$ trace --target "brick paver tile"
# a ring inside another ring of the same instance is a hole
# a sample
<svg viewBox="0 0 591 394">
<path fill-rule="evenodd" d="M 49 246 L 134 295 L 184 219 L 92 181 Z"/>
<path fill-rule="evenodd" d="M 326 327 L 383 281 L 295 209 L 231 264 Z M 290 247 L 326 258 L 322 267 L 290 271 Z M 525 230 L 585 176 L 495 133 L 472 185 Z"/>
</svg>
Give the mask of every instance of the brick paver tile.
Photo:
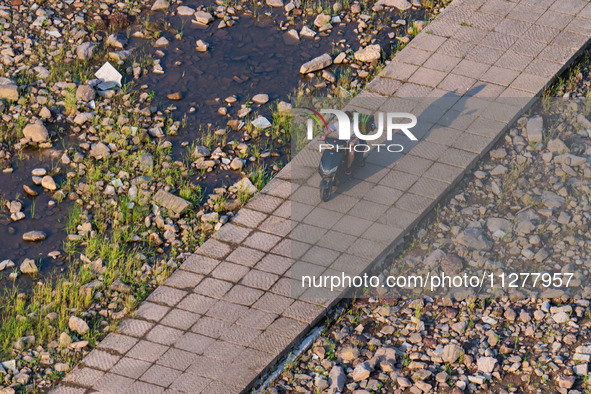
<svg viewBox="0 0 591 394">
<path fill-rule="evenodd" d="M 180 371 L 184 371 L 192 365 L 199 356 L 192 351 L 175 348 L 170 348 L 157 360 L 157 364 L 170 368 L 175 369 Z M 200 347 L 206 346 L 202 343 L 198 345 L 194 344 L 195 347 L 202 346 Z M 191 347 L 194 345 L 188 344 L 187 347 Z"/>
<path fill-rule="evenodd" d="M 168 306 L 175 306 L 187 293 L 187 291 L 161 285 L 156 289 L 150 295 L 146 300 L 157 303 L 164 304 Z"/>
<path fill-rule="evenodd" d="M 75 384 L 80 386 L 89 387 L 93 386 L 105 373 L 102 371 L 96 369 L 83 367 L 77 367 L 69 372 L 63 380 L 64 382 L 69 383 Z"/>
<path fill-rule="evenodd" d="M 260 193 L 254 196 L 247 204 L 247 208 L 251 209 L 265 213 L 270 213 L 274 211 L 284 200 L 280 198 Z"/>
<path fill-rule="evenodd" d="M 422 35 L 418 36 L 410 42 L 409 46 L 420 49 L 433 52 L 437 50 L 442 44 L 446 42 L 446 38 L 434 35 Z"/>
<path fill-rule="evenodd" d="M 440 194 L 445 192 L 448 188 L 450 184 L 437 180 L 423 177 L 417 181 L 409 191 L 418 195 L 426 197 L 433 199 L 438 198 Z"/>
<path fill-rule="evenodd" d="M 234 224 L 238 224 L 247 227 L 251 228 L 255 228 L 268 216 L 264 213 L 260 212 L 248 209 L 249 208 L 242 208 L 234 218 L 233 221 Z"/>
<path fill-rule="evenodd" d="M 299 335 L 305 330 L 308 325 L 308 323 L 288 317 L 282 316 L 271 324 L 266 331 L 270 333 L 275 333 L 283 336 L 296 338 Z"/>
<path fill-rule="evenodd" d="M 352 235 L 347 234 L 334 230 L 332 230 L 327 233 L 318 241 L 317 246 L 330 249 L 337 251 L 341 251 L 346 249 L 357 237 Z"/>
<path fill-rule="evenodd" d="M 150 383 L 158 385 L 163 387 L 167 387 L 179 377 L 182 373 L 182 371 L 170 368 L 155 364 L 153 364 L 140 378 L 140 380 Z"/>
<path fill-rule="evenodd" d="M 579 15 L 572 20 L 564 30 L 576 32 L 580 34 L 591 35 L 591 16 L 583 17 Z"/>
<path fill-rule="evenodd" d="M 516 78 L 509 86 L 516 89 L 528 91 L 534 93 L 539 93 L 548 83 L 547 78 L 541 76 L 525 73 L 523 73 Z"/>
<path fill-rule="evenodd" d="M 292 258 L 299 258 L 309 249 L 310 245 L 306 243 L 295 240 L 289 239 L 283 239 L 276 247 L 271 250 L 272 253 Z"/>
<path fill-rule="evenodd" d="M 232 223 L 225 223 L 213 236 L 214 238 L 222 241 L 237 244 L 241 243 L 250 233 L 251 229 L 244 227 L 239 226 Z"/>
<path fill-rule="evenodd" d="M 524 34 L 533 24 L 530 22 L 522 21 L 511 19 L 503 19 L 493 30 L 496 32 L 502 33 L 507 35 L 520 36 Z"/>
<path fill-rule="evenodd" d="M 289 219 L 278 216 L 271 215 L 258 227 L 259 230 L 273 234 L 279 236 L 284 237 L 291 231 L 292 227 L 292 223 Z"/>
<path fill-rule="evenodd" d="M 462 134 L 462 131 L 449 127 L 442 126 L 440 125 L 436 125 L 425 139 L 425 141 L 435 143 L 439 145 L 450 146 L 457 137 Z M 386 179 L 387 177 L 383 178 Z"/>
<path fill-rule="evenodd" d="M 410 150 L 410 154 L 414 155 L 414 156 L 423 158 L 432 161 L 436 161 L 439 157 L 446 149 L 446 145 L 436 143 L 428 141 L 423 141 Z"/>
<path fill-rule="evenodd" d="M 447 76 L 438 86 L 439 88 L 447 90 L 456 92 L 462 94 L 466 92 L 473 86 L 476 81 L 474 78 L 458 75 L 452 73 Z"/>
<path fill-rule="evenodd" d="M 277 355 L 285 349 L 289 345 L 292 343 L 292 339 L 286 336 L 280 335 L 274 332 L 265 331 L 253 341 L 249 346 L 253 348 L 273 355 Z"/>
<path fill-rule="evenodd" d="M 147 333 L 154 325 L 154 323 L 142 320 L 127 318 L 118 326 L 117 330 L 122 334 L 127 335 L 134 337 L 141 337 Z"/>
<path fill-rule="evenodd" d="M 362 200 L 355 206 L 349 211 L 348 215 L 359 217 L 371 221 L 375 221 L 379 217 L 387 210 L 388 206 L 369 201 Z"/>
<path fill-rule="evenodd" d="M 232 282 L 237 282 L 246 275 L 250 268 L 244 266 L 232 263 L 227 262 L 223 262 L 210 274 L 215 278 Z"/>
<path fill-rule="evenodd" d="M 197 249 L 197 253 L 202 255 L 216 259 L 221 259 L 228 255 L 231 250 L 229 244 L 222 242 L 212 238 L 211 238 L 202 245 Z"/>
<path fill-rule="evenodd" d="M 341 213 L 325 209 L 321 207 L 316 207 L 303 219 L 303 223 L 309 225 L 317 227 L 326 229 L 330 229 L 337 221 L 341 219 L 343 215 Z"/>
<path fill-rule="evenodd" d="M 380 77 L 376 77 L 366 87 L 369 91 L 381 94 L 387 96 L 394 95 L 395 93 L 402 84 L 402 82 L 389 78 Z"/>
<path fill-rule="evenodd" d="M 87 391 L 86 390 L 85 388 L 76 387 L 72 387 L 63 385 L 55 388 L 48 392 L 51 394 L 83 394 Z"/>
<path fill-rule="evenodd" d="M 345 273 L 351 275 L 357 275 L 361 273 L 370 262 L 366 259 L 360 258 L 359 256 L 355 256 L 344 253 L 331 265 L 331 269 L 340 273 Z"/>
<path fill-rule="evenodd" d="M 204 314 L 211 306 L 218 301 L 214 298 L 209 297 L 199 294 L 190 294 L 182 300 L 177 306 L 177 308 L 200 314 Z"/>
<path fill-rule="evenodd" d="M 145 301 L 141 304 L 136 313 L 136 316 L 146 320 L 155 321 L 159 321 L 170 309 L 170 307 L 165 306 L 148 302 Z"/>
<path fill-rule="evenodd" d="M 190 272 L 182 270 L 177 270 L 165 281 L 165 285 L 176 288 L 187 290 L 193 289 L 203 278 L 203 275 Z"/>
<path fill-rule="evenodd" d="M 251 348 L 248 348 L 241 352 L 232 364 L 238 366 L 245 367 L 255 371 L 261 371 L 268 366 L 271 362 L 275 360 L 274 355 Z"/>
<path fill-rule="evenodd" d="M 235 263 L 250 267 L 254 266 L 265 254 L 264 252 L 249 248 L 239 246 L 228 256 L 226 260 Z"/>
<path fill-rule="evenodd" d="M 159 386 L 144 382 L 136 381 L 128 388 L 125 394 L 157 394 L 165 392 L 165 388 Z"/>
<path fill-rule="evenodd" d="M 475 46 L 475 44 L 472 44 L 452 38 L 450 38 L 437 49 L 437 53 L 445 55 L 452 56 L 460 58 L 464 58 Z"/>
<path fill-rule="evenodd" d="M 281 239 L 280 237 L 267 233 L 255 231 L 244 241 L 244 245 L 250 247 L 264 251 L 270 251 Z"/>
<path fill-rule="evenodd" d="M 491 138 L 468 133 L 465 133 L 456 140 L 452 146 L 456 148 L 479 154 L 485 150 L 492 141 Z"/>
<path fill-rule="evenodd" d="M 283 315 L 306 323 L 311 323 L 324 313 L 325 309 L 316 305 L 301 301 L 296 300 L 290 307 L 286 309 Z"/>
<path fill-rule="evenodd" d="M 279 315 L 275 314 L 256 309 L 251 309 L 248 313 L 244 314 L 241 318 L 237 320 L 237 324 L 253 328 L 260 330 L 265 330 Z"/>
<path fill-rule="evenodd" d="M 413 83 L 407 82 L 402 85 L 396 92 L 396 96 L 402 98 L 418 98 L 425 97 L 431 92 L 433 88 L 422 85 L 420 85 Z"/>
<path fill-rule="evenodd" d="M 104 349 L 116 352 L 120 354 L 124 354 L 130 349 L 137 343 L 138 339 L 128 336 L 122 335 L 115 333 L 109 333 L 101 342 L 97 344 L 97 348 Z"/>
<path fill-rule="evenodd" d="M 547 10 L 536 22 L 536 24 L 541 25 L 552 27 L 557 29 L 561 29 L 565 26 L 567 26 L 570 21 L 574 18 L 574 16 L 562 12 L 558 12 L 554 10 Z"/>
<path fill-rule="evenodd" d="M 419 66 L 423 64 L 432 54 L 432 52 L 410 47 L 406 47 L 401 51 L 397 55 L 397 61 L 415 65 Z"/>
<path fill-rule="evenodd" d="M 424 67 L 420 67 L 411 77 L 409 81 L 417 84 L 435 87 L 439 84 L 447 74 L 446 72 L 436 70 Z"/>
<path fill-rule="evenodd" d="M 99 369 L 102 371 L 107 371 L 113 367 L 121 357 L 113 354 L 108 353 L 104 351 L 95 349 L 88 354 L 84 359 L 84 365 L 94 368 Z"/>
<path fill-rule="evenodd" d="M 191 373 L 211 379 L 218 379 L 224 372 L 227 366 L 231 364 L 231 360 L 221 360 L 210 358 L 203 356 L 197 356 L 195 360 L 192 365 L 188 368 L 186 372 Z M 244 348 L 240 348 L 239 352 L 243 352 Z M 238 354 L 233 355 L 238 357 Z"/>
<path fill-rule="evenodd" d="M 421 196 L 408 192 L 407 192 L 396 202 L 395 207 L 399 208 L 406 211 L 413 212 L 419 214 L 429 207 L 433 201 L 432 198 Z"/>
<path fill-rule="evenodd" d="M 488 33 L 488 31 L 476 27 L 470 26 L 460 26 L 453 36 L 453 38 L 465 43 L 472 44 L 476 44 L 483 40 Z"/>
<path fill-rule="evenodd" d="M 182 335 L 184 331 L 170 327 L 160 325 L 156 325 L 146 336 L 146 339 L 153 342 L 169 346 L 175 343 Z"/>
<path fill-rule="evenodd" d="M 569 14 L 575 15 L 581 11 L 585 6 L 589 4 L 587 1 L 581 0 L 562 0 L 560 1 L 554 2 L 550 8 L 552 10 Z"/>
<path fill-rule="evenodd" d="M 168 350 L 169 348 L 166 346 L 145 340 L 140 340 L 127 354 L 127 356 L 130 357 L 149 362 L 154 362 Z"/>
<path fill-rule="evenodd" d="M 101 392 L 114 393 L 123 393 L 130 388 L 134 381 L 134 379 L 110 373 L 107 373 L 94 384 L 93 389 L 97 390 Z"/>
<path fill-rule="evenodd" d="M 225 281 L 217 279 L 211 278 L 205 278 L 194 290 L 194 292 L 199 294 L 218 299 L 222 298 L 233 285 L 232 283 Z"/>
<path fill-rule="evenodd" d="M 507 86 L 519 75 L 518 71 L 503 68 L 493 65 L 490 69 L 485 72 L 479 79 L 486 82 L 489 82 L 505 86 Z"/>
<path fill-rule="evenodd" d="M 347 250 L 346 252 L 350 254 L 366 258 L 373 260 L 377 258 L 381 254 L 383 250 L 383 245 L 378 242 L 375 242 L 371 240 L 365 239 L 360 238 L 353 243 Z"/>
<path fill-rule="evenodd" d="M 477 61 L 464 59 L 454 68 L 453 73 L 455 74 L 472 78 L 477 79 L 481 77 L 490 67 L 490 64 L 481 63 Z"/>
<path fill-rule="evenodd" d="M 183 270 L 194 272 L 200 274 L 209 274 L 220 262 L 220 260 L 196 254 L 191 254 L 180 267 Z"/>
<path fill-rule="evenodd" d="M 242 305 L 248 306 L 251 305 L 258 300 L 263 293 L 263 291 L 259 290 L 249 287 L 238 285 L 236 285 L 225 295 L 224 300 Z M 257 270 L 253 270 L 250 272 L 254 272 Z"/>
<path fill-rule="evenodd" d="M 362 236 L 363 238 L 387 245 L 391 244 L 404 230 L 401 228 L 390 226 L 380 223 L 374 223 Z M 330 268 L 333 268 L 332 264 Z"/>
<path fill-rule="evenodd" d="M 127 357 L 122 357 L 114 367 L 109 370 L 113 373 L 135 379 L 139 378 L 151 365 L 151 363 L 144 361 L 131 358 Z"/>
<path fill-rule="evenodd" d="M 276 274 L 280 275 L 287 271 L 293 264 L 294 260 L 290 258 L 273 254 L 268 254 L 256 264 L 255 268 L 259 270 Z"/>
<path fill-rule="evenodd" d="M 226 301 L 220 300 L 208 311 L 206 315 L 212 317 L 223 320 L 233 323 L 246 313 L 248 312 L 248 308 L 244 306 Z"/>
<path fill-rule="evenodd" d="M 577 49 L 567 47 L 563 46 L 554 45 L 550 44 L 544 49 L 539 53 L 538 57 L 543 59 L 556 62 L 565 63 L 569 59 L 576 53 Z"/>
<path fill-rule="evenodd" d="M 386 66 L 382 72 L 382 75 L 395 79 L 406 81 L 419 67 L 415 65 L 402 62 L 395 58 L 390 64 Z"/>
<path fill-rule="evenodd" d="M 253 308 L 257 309 L 278 315 L 283 313 L 294 301 L 292 298 L 270 293 L 265 293 L 253 306 Z"/>
<path fill-rule="evenodd" d="M 529 65 L 534 58 L 531 56 L 520 54 L 511 51 L 507 51 L 504 55 L 501 56 L 494 66 L 500 67 L 503 69 L 508 69 L 517 71 L 521 72 Z"/>
<path fill-rule="evenodd" d="M 458 177 L 464 173 L 463 169 L 445 164 L 436 162 L 427 171 L 424 176 L 433 179 L 449 183 L 453 182 Z"/>
<path fill-rule="evenodd" d="M 194 313 L 179 309 L 175 309 L 171 311 L 162 319 L 160 323 L 170 327 L 177 328 L 182 330 L 186 330 L 190 327 L 199 319 L 200 315 Z"/>
<path fill-rule="evenodd" d="M 229 362 L 233 361 L 245 348 L 243 346 L 235 344 L 220 340 L 216 340 L 204 353 L 205 357 L 220 361 Z"/>
<path fill-rule="evenodd" d="M 533 23 L 537 21 L 542 14 L 546 11 L 546 7 L 540 6 L 540 8 L 531 6 L 527 4 L 519 4 L 514 8 L 513 8 L 507 16 L 508 19 L 523 21 Z"/>
<path fill-rule="evenodd" d="M 316 245 L 311 248 L 302 258 L 303 261 L 312 263 L 317 265 L 326 266 L 330 265 L 338 256 L 341 252 L 330 249 Z M 296 265 L 300 264 L 300 262 L 297 262 Z"/>
<path fill-rule="evenodd" d="M 488 13 L 504 17 L 510 13 L 512 9 L 516 6 L 516 3 L 510 2 L 503 0 L 490 0 L 485 2 L 479 11 L 484 13 Z"/>
<path fill-rule="evenodd" d="M 260 192 L 263 193 L 281 198 L 286 199 L 290 197 L 292 188 L 292 183 L 278 179 L 273 182 L 269 182 Z"/>
<path fill-rule="evenodd" d="M 256 329 L 251 327 L 234 324 L 223 332 L 220 338 L 221 340 L 247 347 L 255 338 L 261 334 L 262 330 Z"/>
<path fill-rule="evenodd" d="M 292 231 L 290 235 L 291 239 L 312 244 L 313 243 L 327 232 L 327 228 L 322 228 L 308 224 L 298 224 Z"/>
<path fill-rule="evenodd" d="M 280 276 L 270 273 L 253 269 L 247 274 L 243 278 L 241 282 L 244 285 L 255 288 L 265 290 L 269 290 L 277 280 Z"/>
<path fill-rule="evenodd" d="M 578 34 L 574 32 L 568 31 L 561 31 L 554 39 L 550 44 L 561 46 L 566 46 L 577 50 L 585 45 L 589 40 L 589 34 Z"/>
<path fill-rule="evenodd" d="M 209 337 L 194 333 L 190 332 L 186 332 L 181 338 L 174 346 L 176 348 L 197 354 L 201 354 L 210 346 L 215 342 L 215 339 Z"/>
<path fill-rule="evenodd" d="M 303 276 L 319 276 L 324 272 L 326 268 L 318 263 L 314 263 L 299 261 L 285 274 L 285 277 L 278 282 L 283 289 L 282 289 L 287 297 L 298 298 L 298 295 L 303 293 L 301 282 Z M 294 291 L 299 289 L 299 294 L 295 295 Z M 296 281 L 290 281 L 290 279 L 294 279 Z"/>
<path fill-rule="evenodd" d="M 447 164 L 458 167 L 463 168 L 469 167 L 475 161 L 478 156 L 476 153 L 474 153 L 450 147 L 440 158 L 438 161 L 442 163 Z"/>
<path fill-rule="evenodd" d="M 220 376 L 219 381 L 231 385 L 241 387 L 248 385 L 252 380 L 256 378 L 259 373 L 250 369 L 236 364 L 232 364 L 226 368 L 225 372 Z"/>
<path fill-rule="evenodd" d="M 428 34 L 433 34 L 439 36 L 446 37 L 450 37 L 454 35 L 454 34 L 460 26 L 460 25 L 453 22 L 435 20 L 429 24 L 424 30 Z"/>
<path fill-rule="evenodd" d="M 182 392 L 197 394 L 205 391 L 206 387 L 210 384 L 211 380 L 191 373 L 184 373 L 176 379 L 171 385 L 170 388 L 178 390 Z"/>
<path fill-rule="evenodd" d="M 229 327 L 230 327 L 231 323 L 223 320 L 221 320 L 206 316 L 201 317 L 190 330 L 196 333 L 205 335 L 216 339 L 220 337 L 223 332 Z"/>
<path fill-rule="evenodd" d="M 402 194 L 402 191 L 395 189 L 391 187 L 381 185 L 377 185 L 372 188 L 368 194 L 366 199 L 373 202 L 388 206 L 393 204 Z"/>
<path fill-rule="evenodd" d="M 465 56 L 465 59 L 485 64 L 491 65 L 495 63 L 505 52 L 505 51 L 499 49 L 495 49 L 481 45 L 477 45 L 477 46 Z"/>
<path fill-rule="evenodd" d="M 541 59 L 535 59 L 526 67 L 525 72 L 529 74 L 551 78 L 564 66 L 560 63 L 552 62 L 547 60 Z"/>
<path fill-rule="evenodd" d="M 470 20 L 470 26 L 481 29 L 487 31 L 492 31 L 500 22 L 504 20 L 503 16 L 498 15 L 480 12 L 474 12 Z"/>
</svg>

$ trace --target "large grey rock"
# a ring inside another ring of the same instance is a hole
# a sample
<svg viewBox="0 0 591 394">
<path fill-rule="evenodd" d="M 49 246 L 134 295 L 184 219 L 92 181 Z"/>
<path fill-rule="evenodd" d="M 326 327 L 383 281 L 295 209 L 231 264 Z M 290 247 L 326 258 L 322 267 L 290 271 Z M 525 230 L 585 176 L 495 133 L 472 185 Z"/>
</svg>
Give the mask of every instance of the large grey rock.
<svg viewBox="0 0 591 394">
<path fill-rule="evenodd" d="M 83 335 L 89 331 L 89 327 L 87 323 L 82 319 L 75 316 L 71 316 L 69 319 L 68 324 L 69 328 L 73 331 L 77 332 L 78 334 Z"/>
<path fill-rule="evenodd" d="M 91 87 L 88 85 L 81 85 L 77 87 L 76 96 L 76 100 L 84 101 L 88 102 L 94 99 L 96 94 L 95 90 Z"/>
<path fill-rule="evenodd" d="M 342 367 L 338 366 L 334 366 L 331 370 L 329 374 L 329 388 L 342 393 L 346 380 L 346 375 Z"/>
<path fill-rule="evenodd" d="M 24 233 L 22 237 L 24 241 L 35 242 L 42 241 L 46 239 L 46 233 L 42 231 L 30 231 L 25 233 Z M 25 259 L 25 261 L 27 260 L 31 260 L 29 259 Z"/>
<path fill-rule="evenodd" d="M 13 101 L 17 101 L 19 97 L 18 87 L 17 87 L 16 83 L 9 79 L 8 78 L 0 77 L 0 99 L 5 99 Z"/>
<path fill-rule="evenodd" d="M 152 11 L 160 11 L 168 9 L 170 6 L 169 2 L 166 0 L 156 0 L 151 8 Z"/>
<path fill-rule="evenodd" d="M 182 198 L 160 189 L 153 198 L 154 201 L 160 205 L 178 214 L 182 214 L 191 204 L 187 201 Z"/>
<path fill-rule="evenodd" d="M 534 143 L 541 142 L 543 138 L 543 118 L 539 115 L 528 119 L 526 128 L 527 132 L 527 138 L 530 143 L 532 142 Z"/>
<path fill-rule="evenodd" d="M 90 156 L 95 157 L 99 157 L 105 158 L 109 156 L 110 154 L 110 150 L 108 146 L 102 142 L 99 142 L 92 145 L 91 148 L 90 152 Z"/>
<path fill-rule="evenodd" d="M 502 218 L 488 218 L 486 224 L 488 231 L 493 234 L 500 230 L 506 234 L 511 232 L 512 228 L 512 224 L 509 220 Z"/>
<path fill-rule="evenodd" d="M 89 60 L 92 56 L 93 55 L 96 44 L 91 42 L 84 42 L 76 47 L 76 54 L 78 58 L 78 59 L 85 60 Z"/>
<path fill-rule="evenodd" d="M 443 349 L 442 356 L 442 360 L 447 363 L 452 363 L 456 362 L 459 358 L 462 352 L 462 350 L 459 345 L 451 343 L 453 344 L 451 344 L 446 345 Z"/>
<path fill-rule="evenodd" d="M 41 123 L 31 123 L 24 127 L 23 132 L 24 137 L 29 139 L 34 142 L 46 142 L 49 138 L 49 134 L 47 128 Z"/>
<path fill-rule="evenodd" d="M 580 166 L 586 163 L 587 159 L 584 157 L 578 156 L 568 153 L 567 154 L 563 154 L 559 155 L 554 158 L 554 162 L 561 164 L 565 164 L 566 165 L 575 167 Z"/>
<path fill-rule="evenodd" d="M 208 24 L 214 21 L 214 17 L 209 13 L 202 11 L 197 11 L 195 14 L 195 20 L 200 23 L 204 24 Z"/>
<path fill-rule="evenodd" d="M 366 379 L 369 378 L 370 374 L 371 374 L 371 370 L 367 362 L 359 364 L 358 364 L 355 368 L 352 374 L 352 377 L 355 382 L 358 382 Z"/>
<path fill-rule="evenodd" d="M 559 208 L 563 205 L 565 204 L 565 199 L 562 197 L 553 192 L 549 191 L 544 191 L 542 194 L 542 201 L 545 206 L 550 209 L 554 209 Z"/>
<path fill-rule="evenodd" d="M 482 229 L 476 228 L 469 228 L 462 232 L 455 238 L 455 242 L 468 248 L 478 250 L 490 249 L 492 247 L 493 243 L 485 238 Z"/>
<path fill-rule="evenodd" d="M 332 60 L 331 56 L 327 53 L 324 54 L 313 59 L 303 64 L 300 69 L 300 74 L 305 74 L 323 69 L 331 65 L 332 64 Z"/>
<path fill-rule="evenodd" d="M 380 0 L 375 4 L 389 7 L 393 7 L 398 9 L 402 11 L 410 9 L 412 5 L 409 1 L 405 0 Z"/>
<path fill-rule="evenodd" d="M 494 369 L 497 363 L 497 359 L 492 357 L 480 357 L 477 361 L 477 365 L 479 373 L 480 372 L 487 373 L 491 373 Z"/>
<path fill-rule="evenodd" d="M 355 59 L 361 61 L 366 62 L 370 62 L 375 61 L 380 59 L 381 55 L 381 49 L 379 45 L 375 44 L 376 45 L 369 45 L 364 48 L 362 48 L 355 52 Z"/>
<path fill-rule="evenodd" d="M 38 269 L 33 259 L 24 259 L 19 268 L 21 272 L 21 273 L 29 275 L 35 275 L 38 273 Z"/>
</svg>

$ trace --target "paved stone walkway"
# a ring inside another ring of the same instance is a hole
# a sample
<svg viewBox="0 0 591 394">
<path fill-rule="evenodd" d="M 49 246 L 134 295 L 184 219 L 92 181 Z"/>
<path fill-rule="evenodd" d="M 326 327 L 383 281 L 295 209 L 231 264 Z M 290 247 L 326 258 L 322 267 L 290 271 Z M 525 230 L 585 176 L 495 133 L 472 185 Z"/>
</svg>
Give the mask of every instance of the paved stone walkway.
<svg viewBox="0 0 591 394">
<path fill-rule="evenodd" d="M 366 168 L 354 175 L 357 180 L 327 203 L 320 203 L 316 170 L 319 156 L 312 148 L 304 150 L 241 210 L 234 221 L 225 225 L 144 302 L 135 315 L 122 322 L 116 333 L 109 334 L 55 389 L 55 393 L 111 392 L 158 393 L 162 392 L 213 393 L 238 393 L 251 388 L 260 374 L 266 371 L 321 318 L 336 299 L 336 295 L 299 294 L 291 287 L 291 279 L 301 274 L 360 273 L 377 264 L 492 145 L 552 79 L 571 62 L 591 38 L 591 4 L 582 0 L 456 0 L 412 42 L 350 104 L 361 111 L 393 111 L 412 103 L 410 111 L 419 115 L 420 142 L 402 157 L 370 154 Z"/>
</svg>

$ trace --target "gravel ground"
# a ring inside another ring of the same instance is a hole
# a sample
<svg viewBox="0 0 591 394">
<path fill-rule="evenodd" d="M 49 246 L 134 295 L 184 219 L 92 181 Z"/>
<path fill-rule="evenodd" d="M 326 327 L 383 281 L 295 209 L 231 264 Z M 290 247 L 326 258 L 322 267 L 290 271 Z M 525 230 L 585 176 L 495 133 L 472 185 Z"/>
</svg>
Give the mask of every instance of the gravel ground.
<svg viewBox="0 0 591 394">
<path fill-rule="evenodd" d="M 346 311 L 330 321 L 325 331 L 305 354 L 288 368 L 267 392 L 272 393 L 310 392 L 316 393 L 439 392 L 448 393 L 476 392 L 579 393 L 590 392 L 588 365 L 591 358 L 591 309 L 588 302 L 591 292 L 588 281 L 591 258 L 589 199 L 591 183 L 591 146 L 588 98 L 590 92 L 588 55 L 578 62 L 546 94 L 572 100 L 547 99 L 518 121 L 468 176 L 451 192 L 449 197 L 401 248 L 400 253 L 380 275 L 457 273 L 494 273 L 499 275 L 513 272 L 574 273 L 568 288 L 545 287 L 541 284 L 510 289 L 489 289 L 481 294 L 466 289 L 452 298 L 431 296 L 404 297 L 395 291 L 370 291 L 369 295 L 345 305 Z"/>
</svg>

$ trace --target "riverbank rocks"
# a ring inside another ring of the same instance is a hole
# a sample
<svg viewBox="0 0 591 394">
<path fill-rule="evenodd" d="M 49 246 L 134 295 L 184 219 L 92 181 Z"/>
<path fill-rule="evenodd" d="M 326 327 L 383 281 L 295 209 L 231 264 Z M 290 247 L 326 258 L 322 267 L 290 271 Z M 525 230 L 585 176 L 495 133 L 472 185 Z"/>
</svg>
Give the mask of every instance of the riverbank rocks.
<svg viewBox="0 0 591 394">
<path fill-rule="evenodd" d="M 167 95 L 167 98 L 170 100 L 177 101 L 182 100 L 183 96 L 184 95 L 180 92 L 175 92 Z"/>
<path fill-rule="evenodd" d="M 36 123 L 31 123 L 24 127 L 23 132 L 24 137 L 29 139 L 34 142 L 39 143 L 48 141 L 49 135 L 47 128 L 40 122 Z"/>
<path fill-rule="evenodd" d="M 49 175 L 45 175 L 42 179 L 41 182 L 41 186 L 45 189 L 52 191 L 57 190 L 57 186 L 53 177 Z"/>
<path fill-rule="evenodd" d="M 95 99 L 96 93 L 94 89 L 88 85 L 79 85 L 76 91 L 76 100 L 81 101 L 89 102 Z"/>
<path fill-rule="evenodd" d="M 84 42 L 76 47 L 76 54 L 79 60 L 88 60 L 93 56 L 96 45 L 96 43 L 90 42 Z"/>
<path fill-rule="evenodd" d="M 231 161 L 230 166 L 231 169 L 237 171 L 242 169 L 244 165 L 244 164 L 241 159 L 240 159 L 236 157 Z"/>
<path fill-rule="evenodd" d="M 317 71 L 326 68 L 332 64 L 332 57 L 326 53 L 313 59 L 303 64 L 300 69 L 300 74 L 305 74 Z"/>
<path fill-rule="evenodd" d="M 530 118 L 527 120 L 527 124 L 526 128 L 527 132 L 527 138 L 530 143 L 535 143 L 542 142 L 543 136 L 543 117 L 538 115 Z"/>
<path fill-rule="evenodd" d="M 0 99 L 4 99 L 13 101 L 17 101 L 19 97 L 18 87 L 17 87 L 16 83 L 9 79 L 8 78 L 0 77 Z"/>
<path fill-rule="evenodd" d="M 192 205 L 189 202 L 180 197 L 174 195 L 161 189 L 153 196 L 154 202 L 172 211 L 177 214 L 181 214 Z"/>
<path fill-rule="evenodd" d="M 30 259 L 24 259 L 19 268 L 22 274 L 31 275 L 36 275 L 38 272 L 38 268 L 35 263 L 34 260 Z"/>
<path fill-rule="evenodd" d="M 283 0 L 266 0 L 266 4 L 271 7 L 283 7 L 284 5 L 284 4 Z"/>
<path fill-rule="evenodd" d="M 202 53 L 207 52 L 208 48 L 209 48 L 210 44 L 202 40 L 197 40 L 196 45 L 196 47 L 197 51 L 202 52 Z"/>
<path fill-rule="evenodd" d="M 214 21 L 214 17 L 209 13 L 204 11 L 198 11 L 194 13 L 195 20 L 199 23 L 204 24 L 206 25 L 213 22 Z"/>
<path fill-rule="evenodd" d="M 99 142 L 92 145 L 90 151 L 90 155 L 91 157 L 100 158 L 105 158 L 110 156 L 110 150 L 108 146 L 102 142 Z"/>
<path fill-rule="evenodd" d="M 264 104 L 268 102 L 269 100 L 269 96 L 266 94 L 258 94 L 252 97 L 252 101 L 259 104 Z"/>
<path fill-rule="evenodd" d="M 191 16 L 195 14 L 195 9 L 191 8 L 187 6 L 179 6 L 177 9 L 177 14 L 181 16 Z"/>
<path fill-rule="evenodd" d="M 68 323 L 68 327 L 73 331 L 77 332 L 78 334 L 82 335 L 86 334 L 89 330 L 89 326 L 88 325 L 84 320 L 80 318 L 75 316 L 71 316 L 69 319 Z"/>
<path fill-rule="evenodd" d="M 168 9 L 170 6 L 169 2 L 166 0 L 156 0 L 151 8 L 152 11 L 162 11 Z"/>
<path fill-rule="evenodd" d="M 381 50 L 380 46 L 376 44 L 377 45 L 370 45 L 355 52 L 355 59 L 364 62 L 370 62 L 379 60 L 381 56 Z"/>
<path fill-rule="evenodd" d="M 45 232 L 41 231 L 30 231 L 23 234 L 22 238 L 24 241 L 33 242 L 37 242 L 45 240 L 47 236 Z"/>
<path fill-rule="evenodd" d="M 378 5 L 397 8 L 398 10 L 403 11 L 410 9 L 412 5 L 409 1 L 405 0 L 379 0 L 374 4 Z"/>
</svg>

